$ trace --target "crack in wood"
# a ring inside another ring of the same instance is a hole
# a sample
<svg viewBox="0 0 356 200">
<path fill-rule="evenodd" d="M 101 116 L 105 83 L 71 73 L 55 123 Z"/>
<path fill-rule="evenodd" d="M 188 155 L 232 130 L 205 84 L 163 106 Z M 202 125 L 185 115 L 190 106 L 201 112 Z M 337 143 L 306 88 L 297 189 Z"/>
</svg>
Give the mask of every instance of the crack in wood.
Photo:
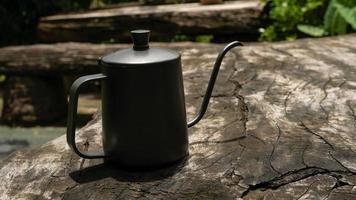
<svg viewBox="0 0 356 200">
<path fill-rule="evenodd" d="M 356 172 L 354 172 L 350 170 L 346 167 L 331 154 L 330 150 L 329 152 L 333 159 L 336 159 L 335 161 L 339 163 L 346 171 L 338 170 L 330 170 L 318 167 L 310 166 L 293 171 L 290 171 L 286 173 L 272 179 L 268 181 L 262 182 L 255 185 L 249 185 L 248 189 L 244 192 L 242 193 L 241 198 L 242 198 L 252 191 L 259 190 L 273 189 L 277 189 L 282 186 L 302 180 L 314 176 L 321 174 L 327 174 L 336 178 L 340 181 L 333 186 L 334 189 L 338 187 L 340 187 L 346 184 L 350 186 L 350 184 L 340 180 L 339 179 L 335 174 L 349 174 L 356 175 Z"/>
<path fill-rule="evenodd" d="M 308 127 L 306 126 L 302 120 L 301 119 L 299 125 L 305 129 L 303 130 L 305 130 L 309 133 L 310 133 L 315 136 L 319 138 L 321 140 L 333 150 L 334 150 L 334 148 L 332 144 L 325 139 L 325 138 L 318 134 L 314 131 L 313 131 Z"/>
<path fill-rule="evenodd" d="M 207 140 L 203 141 L 198 141 L 190 143 L 189 145 L 205 144 L 222 144 L 231 142 L 235 142 L 242 139 L 246 138 L 246 136 L 244 135 L 242 136 L 241 136 L 229 139 L 223 140 L 219 140 L 215 141 L 213 140 L 211 141 Z"/>
<path fill-rule="evenodd" d="M 278 52 L 279 53 L 285 54 L 286 55 L 296 60 L 296 59 L 293 54 L 292 54 L 285 50 L 278 48 L 274 47 L 270 47 L 271 49 Z"/>
<path fill-rule="evenodd" d="M 344 80 L 337 86 L 341 89 L 342 89 L 342 88 L 347 82 L 348 81 Z"/>
<path fill-rule="evenodd" d="M 229 75 L 227 79 L 229 81 L 231 81 L 231 79 L 237 71 L 237 67 L 236 69 L 235 66 L 237 62 L 237 56 L 235 52 L 230 52 L 228 53 L 234 56 L 234 58 L 232 62 L 228 62 L 233 64 L 229 65 L 229 64 L 226 65 L 233 69 Z"/>
<path fill-rule="evenodd" d="M 332 192 L 340 187 L 347 185 L 352 186 L 354 185 L 351 185 L 348 183 L 341 180 L 340 181 L 340 176 L 338 176 L 334 174 L 331 174 L 329 175 L 333 177 L 337 180 L 336 181 L 334 185 L 328 192 L 327 196 L 324 198 L 322 199 L 324 200 L 328 199 L 330 196 Z"/>
<path fill-rule="evenodd" d="M 220 129 L 210 134 L 209 135 L 204 141 L 197 141 L 189 143 L 189 145 L 204 144 L 221 144 L 225 143 L 234 142 L 245 138 L 246 136 L 245 134 L 241 136 L 235 137 L 230 139 L 220 140 L 215 140 L 210 141 L 210 138 L 214 136 L 217 132 L 221 131 Z M 243 130 L 244 134 L 246 131 L 246 127 L 247 119 L 244 119 L 247 117 L 243 117 L 242 122 L 243 120 L 244 132 Z M 231 122 L 223 126 L 228 127 L 233 124 L 242 120 L 235 120 Z M 243 101 L 242 103 L 244 103 Z"/>
<path fill-rule="evenodd" d="M 255 134 L 247 133 L 246 136 L 250 136 L 250 137 L 254 138 L 263 144 L 266 144 L 266 142 L 260 138 L 254 135 Z"/>
<path fill-rule="evenodd" d="M 333 189 L 337 189 L 337 188 L 347 185 L 352 186 L 354 186 L 350 184 L 341 180 L 340 181 L 340 177 L 334 175 L 330 175 L 333 176 L 335 178 L 336 178 L 337 181 L 336 182 L 332 188 Z"/>
<path fill-rule="evenodd" d="M 291 171 L 288 172 L 272 179 L 268 181 L 262 182 L 255 185 L 250 185 L 248 189 L 241 195 L 241 198 L 245 197 L 246 195 L 252 191 L 259 190 L 273 189 L 277 189 L 282 186 L 302 180 L 306 179 L 307 178 L 321 174 L 327 174 L 332 175 L 336 173 L 337 174 L 344 174 L 346 173 L 356 175 L 356 173 L 354 172 L 346 171 L 334 170 L 330 170 L 318 167 L 304 167 L 306 168 L 301 168 L 297 170 Z"/>
<path fill-rule="evenodd" d="M 238 107 L 240 111 L 241 117 L 241 119 L 240 119 L 243 123 L 243 135 L 247 136 L 246 135 L 247 131 L 247 125 L 248 119 L 249 109 L 246 102 L 245 103 L 245 98 L 241 95 L 236 94 L 235 97 L 239 100 L 238 103 L 239 101 Z"/>
<path fill-rule="evenodd" d="M 318 180 L 313 181 L 310 185 L 309 183 L 309 185 L 305 191 L 295 200 L 297 200 L 301 199 L 310 189 L 317 181 L 318 183 Z"/>
<path fill-rule="evenodd" d="M 243 147 L 242 148 L 240 153 L 237 158 L 238 159 L 240 159 L 245 151 L 246 147 L 246 146 L 240 143 L 240 141 L 238 141 L 239 146 Z"/>
<path fill-rule="evenodd" d="M 217 152 L 218 151 L 213 151 L 213 152 L 207 155 L 203 153 L 199 153 L 189 154 L 189 158 L 193 158 L 195 156 L 202 155 L 204 156 L 200 156 L 203 158 L 197 158 L 195 161 L 195 163 L 198 163 L 203 160 L 203 161 L 212 156 L 216 154 Z"/>
<path fill-rule="evenodd" d="M 220 156 L 220 157 L 213 161 L 208 165 L 204 166 L 200 168 L 195 169 L 192 171 L 203 171 L 208 168 L 209 168 L 217 163 L 223 159 L 229 156 L 239 150 L 240 149 L 235 149 L 229 152 L 224 155 Z"/>
<path fill-rule="evenodd" d="M 273 156 L 276 148 L 279 142 L 282 132 L 278 124 L 276 124 L 277 130 L 278 130 L 278 134 L 275 142 L 272 146 L 272 150 L 270 155 L 269 158 L 269 164 L 272 170 L 276 172 L 277 174 L 281 174 L 281 172 L 280 172 L 276 169 L 272 163 Z"/>
<path fill-rule="evenodd" d="M 287 114 L 288 101 L 291 94 L 298 89 L 298 87 L 305 81 L 301 81 L 301 82 L 297 84 L 297 86 L 290 90 L 289 90 L 285 96 L 286 96 L 284 100 L 284 110 L 286 116 Z"/>
<path fill-rule="evenodd" d="M 322 88 L 322 89 L 324 93 L 324 97 L 319 101 L 319 105 L 321 109 L 325 114 L 325 119 L 328 123 L 329 119 L 329 111 L 326 110 L 322 104 L 328 96 L 327 87 L 330 83 L 332 79 L 331 78 L 330 76 L 327 81 L 324 84 Z"/>
<path fill-rule="evenodd" d="M 284 100 L 284 112 L 286 116 L 287 114 L 287 106 L 289 98 L 292 93 L 292 91 L 288 91 L 288 92 L 285 99 Z"/>
<path fill-rule="evenodd" d="M 245 99 L 241 94 L 240 96 L 239 91 L 242 87 L 242 85 L 236 80 L 232 80 L 233 76 L 237 71 L 238 69 L 235 67 L 237 62 L 237 57 L 240 57 L 236 54 L 237 53 L 233 51 L 233 54 L 235 57 L 232 67 L 233 69 L 233 71 L 229 77 L 228 80 L 230 82 L 234 85 L 233 96 L 234 96 L 238 99 L 239 105 L 238 103 L 238 107 L 242 116 L 241 115 L 241 120 L 243 123 L 243 133 L 245 137 L 246 135 L 247 130 L 248 114 L 249 110 L 246 101 L 245 103 Z"/>
<path fill-rule="evenodd" d="M 306 82 L 301 88 L 303 90 L 308 86 L 313 83 L 317 81 L 315 80 L 310 80 Z"/>
<path fill-rule="evenodd" d="M 271 83 L 267 86 L 265 93 L 263 95 L 265 99 L 265 95 L 266 97 L 270 91 L 270 90 L 275 82 L 276 80 L 276 76 L 275 76 Z"/>
<path fill-rule="evenodd" d="M 356 127 L 356 116 L 355 111 L 352 107 L 350 101 L 346 101 L 346 104 L 349 109 L 351 113 L 351 117 L 353 118 L 354 124 L 355 129 Z"/>
<path fill-rule="evenodd" d="M 327 173 L 329 172 L 328 170 L 316 167 L 306 167 L 294 171 L 290 171 L 286 173 L 272 179 L 268 181 L 262 182 L 255 185 L 250 185 L 250 187 L 243 194 L 242 192 L 241 198 L 245 197 L 246 195 L 252 191 L 258 190 L 273 189 L 277 189 L 282 186 L 285 185 L 298 181 L 302 180 L 315 175 Z"/>
<path fill-rule="evenodd" d="M 353 171 L 352 171 L 343 164 L 341 163 L 343 162 L 339 161 L 330 151 L 328 153 L 333 160 L 335 161 L 342 167 L 346 170 L 351 173 L 353 173 Z"/>
<path fill-rule="evenodd" d="M 305 167 L 309 167 L 308 166 L 306 162 L 305 159 L 304 155 L 305 157 L 305 153 L 309 146 L 309 144 L 307 144 L 303 149 L 302 154 L 301 158 L 302 156 L 302 163 Z"/>
</svg>

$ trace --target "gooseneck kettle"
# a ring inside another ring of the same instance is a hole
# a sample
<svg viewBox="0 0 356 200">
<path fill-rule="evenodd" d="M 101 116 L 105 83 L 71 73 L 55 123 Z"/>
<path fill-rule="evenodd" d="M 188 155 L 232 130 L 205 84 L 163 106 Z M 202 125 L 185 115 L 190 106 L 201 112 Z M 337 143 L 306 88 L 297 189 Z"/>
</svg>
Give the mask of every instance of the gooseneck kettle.
<svg viewBox="0 0 356 200">
<path fill-rule="evenodd" d="M 236 41 L 229 44 L 220 52 L 215 63 L 200 110 L 195 118 L 187 123 L 180 53 L 169 49 L 149 47 L 149 30 L 136 30 L 131 32 L 134 47 L 127 49 L 121 50 L 105 56 L 98 60 L 102 73 L 84 76 L 77 79 L 73 84 L 70 91 L 69 107 L 67 129 L 67 142 L 72 150 L 82 158 L 101 158 L 123 167 L 140 168 L 165 166 L 185 158 L 188 154 L 188 128 L 193 126 L 199 122 L 205 114 L 219 70 L 220 66 L 225 55 L 229 50 L 237 46 L 243 46 L 240 42 Z M 102 110 L 102 127 L 103 151 L 97 152 L 83 152 L 77 148 L 75 140 L 76 119 L 79 90 L 83 84 L 94 80 L 101 80 Z"/>
</svg>

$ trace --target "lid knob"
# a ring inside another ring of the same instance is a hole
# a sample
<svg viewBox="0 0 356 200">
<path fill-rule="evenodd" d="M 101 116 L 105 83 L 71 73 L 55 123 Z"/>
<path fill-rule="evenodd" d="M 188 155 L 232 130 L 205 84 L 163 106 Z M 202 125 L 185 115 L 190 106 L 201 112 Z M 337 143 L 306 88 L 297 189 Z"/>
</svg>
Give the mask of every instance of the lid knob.
<svg viewBox="0 0 356 200">
<path fill-rule="evenodd" d="M 149 43 L 148 45 L 150 32 L 149 30 L 133 30 L 132 32 L 131 30 L 131 35 L 133 42 L 133 49 L 136 50 L 145 50 L 149 48 Z"/>
</svg>

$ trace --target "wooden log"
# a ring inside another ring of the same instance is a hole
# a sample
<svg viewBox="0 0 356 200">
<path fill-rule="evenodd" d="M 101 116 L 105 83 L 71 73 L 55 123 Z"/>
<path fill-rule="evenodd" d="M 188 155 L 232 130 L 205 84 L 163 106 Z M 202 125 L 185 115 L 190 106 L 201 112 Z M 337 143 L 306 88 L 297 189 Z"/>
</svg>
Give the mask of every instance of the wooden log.
<svg viewBox="0 0 356 200">
<path fill-rule="evenodd" d="M 1 116 L 1 122 L 10 125 L 24 125 L 28 126 L 35 125 L 43 125 L 43 124 L 55 122 L 62 119 L 66 116 L 67 102 L 66 94 L 63 87 L 63 81 L 61 77 L 45 76 L 8 76 L 6 82 L 4 90 L 4 104 Z"/>
<path fill-rule="evenodd" d="M 178 34 L 195 35 L 200 35 L 204 34 L 213 35 L 229 35 L 251 36 L 258 34 L 258 30 L 261 21 L 260 16 L 264 7 L 257 0 L 248 0 L 244 1 L 235 1 L 214 5 L 201 5 L 198 3 L 191 3 L 153 6 L 137 6 L 107 9 L 101 9 L 79 13 L 55 15 L 41 18 L 38 27 L 38 35 L 41 41 L 48 42 L 63 42 L 72 41 L 91 42 L 106 41 L 113 39 L 123 42 L 130 41 L 129 30 L 138 29 L 148 29 L 152 30 L 151 36 L 153 40 L 166 41 L 171 41 L 174 35 Z"/>
<path fill-rule="evenodd" d="M 0 74 L 11 75 L 23 75 L 27 76 L 32 75 L 53 75 L 51 76 L 60 75 L 81 75 L 86 74 L 97 73 L 101 70 L 97 64 L 97 59 L 112 52 L 126 48 L 131 48 L 132 44 L 102 44 L 80 43 L 74 43 L 41 44 L 17 46 L 12 46 L 0 48 Z M 150 46 L 154 47 L 171 48 L 181 52 L 185 49 L 192 48 L 207 48 L 211 47 L 214 48 L 219 47 L 219 45 L 209 44 L 204 44 L 185 42 L 180 43 L 150 43 Z"/>
<path fill-rule="evenodd" d="M 4 74 L 8 76 L 8 80 L 5 84 L 4 91 L 4 108 L 2 109 L 1 122 L 10 125 L 34 125 L 52 123 L 64 117 L 66 112 L 66 95 L 70 85 L 72 84 L 73 78 L 81 75 L 101 72 L 96 60 L 102 56 L 123 48 L 130 48 L 129 44 L 103 45 L 99 45 L 84 43 L 59 43 L 57 44 L 47 45 L 43 44 L 5 47 L 0 49 L 0 74 Z M 155 43 L 151 46 L 175 48 L 180 51 L 195 46 L 207 47 L 206 45 L 189 43 L 175 43 L 171 44 Z M 39 96 L 38 92 L 42 93 Z"/>
<path fill-rule="evenodd" d="M 224 63 L 220 73 L 207 115 L 201 122 L 189 130 L 190 154 L 186 161 L 175 166 L 155 171 L 139 172 L 124 171 L 109 165 L 105 165 L 101 159 L 90 160 L 78 158 L 67 146 L 65 136 L 60 137 L 39 148 L 14 152 L 0 164 L 0 191 L 1 199 L 191 199 L 355 199 L 356 173 L 356 139 L 355 135 L 356 123 L 356 80 L 356 35 L 329 38 L 300 40 L 295 42 L 273 43 L 245 46 L 230 53 Z M 190 118 L 197 112 L 218 48 L 189 48 L 182 52 L 185 89 L 187 97 L 187 111 Z M 101 118 L 99 112 L 88 125 L 78 131 L 77 136 L 78 145 L 85 150 L 95 150 L 101 147 Z"/>
<path fill-rule="evenodd" d="M 85 74 L 91 74 L 100 72 L 100 67 L 96 64 L 99 57 L 123 48 L 128 48 L 131 46 L 126 44 L 106 45 L 102 45 L 75 43 L 58 43 L 60 44 L 46 45 L 42 44 L 36 45 L 5 47 L 0 49 L 0 74 L 8 75 L 8 80 L 5 84 L 4 107 L 1 117 L 2 123 L 13 125 L 31 125 L 50 123 L 55 121 L 64 116 L 66 108 L 66 95 L 74 77 Z M 188 43 L 175 43 L 169 44 L 155 43 L 151 45 L 153 46 L 173 48 L 179 51 L 196 46 L 203 48 L 205 47 L 210 48 L 217 45 L 207 45 Z M 41 91 L 41 95 L 37 94 Z"/>
</svg>

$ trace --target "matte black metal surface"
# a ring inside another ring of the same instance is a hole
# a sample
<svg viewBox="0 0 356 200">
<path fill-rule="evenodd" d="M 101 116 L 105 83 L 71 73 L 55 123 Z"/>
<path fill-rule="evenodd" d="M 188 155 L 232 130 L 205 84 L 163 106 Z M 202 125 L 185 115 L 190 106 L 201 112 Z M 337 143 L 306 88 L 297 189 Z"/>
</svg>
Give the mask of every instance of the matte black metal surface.
<svg viewBox="0 0 356 200">
<path fill-rule="evenodd" d="M 176 52 L 171 50 L 148 47 L 148 32 L 144 30 L 132 31 L 135 44 L 135 49 L 122 50 L 104 57 L 100 62 L 102 69 L 102 74 L 90 75 L 79 78 L 72 86 L 70 100 L 67 135 L 67 141 L 71 148 L 80 156 L 86 158 L 92 158 L 105 157 L 107 161 L 114 162 L 120 166 L 136 168 L 149 168 L 163 166 L 183 159 L 188 153 L 188 137 L 187 128 L 193 126 L 200 121 L 206 112 L 215 82 L 223 59 L 226 53 L 231 49 L 242 44 L 236 41 L 229 44 L 221 51 L 216 60 L 200 110 L 195 118 L 187 126 L 184 91 L 180 55 Z M 75 145 L 75 119 L 77 107 L 78 90 L 83 83 L 97 79 L 102 79 L 102 106 L 103 140 L 104 154 L 97 153 L 91 154 L 80 152 Z"/>
<path fill-rule="evenodd" d="M 126 68 L 136 66 L 145 67 L 149 67 L 145 64 L 152 64 L 165 62 L 177 59 L 181 56 L 176 52 L 176 51 L 168 49 L 160 48 L 150 48 L 146 50 L 138 51 L 132 48 L 130 49 L 126 49 L 117 51 L 102 58 L 101 62 L 107 64 L 113 67 L 117 67 Z"/>
<path fill-rule="evenodd" d="M 133 43 L 133 49 L 136 50 L 140 51 L 141 50 L 145 50 L 149 48 L 149 39 L 150 31 L 148 30 L 133 30 L 135 31 L 131 31 L 131 35 Z"/>
<path fill-rule="evenodd" d="M 149 66 L 145 68 L 114 68 L 103 65 L 103 73 L 109 77 L 102 81 L 102 102 L 103 124 L 103 142 L 105 154 L 108 155 L 110 160 L 124 166 L 131 166 L 136 167 L 145 166 L 149 167 L 163 165 L 183 158 L 188 152 L 188 141 L 183 83 L 180 62 L 179 59 L 161 65 Z"/>
<path fill-rule="evenodd" d="M 106 76 L 100 73 L 101 74 L 96 74 L 84 76 L 77 79 L 72 85 L 70 91 L 70 95 L 68 109 L 67 130 L 67 142 L 70 147 L 75 153 L 84 158 L 101 158 L 105 157 L 104 153 L 103 151 L 93 152 L 82 152 L 76 147 L 75 136 L 76 122 L 77 110 L 79 91 L 82 86 L 86 83 L 93 80 L 98 80 L 106 78 Z"/>
<path fill-rule="evenodd" d="M 133 47 L 129 49 L 120 50 L 118 51 L 103 57 L 100 61 L 113 67 L 120 67 L 125 68 L 134 66 L 138 66 L 147 67 L 153 65 L 146 65 L 149 64 L 160 63 L 178 59 L 181 56 L 175 51 L 170 49 L 158 48 L 149 48 L 149 36 L 150 32 L 147 30 L 135 30 L 131 32 L 133 43 Z"/>
</svg>

